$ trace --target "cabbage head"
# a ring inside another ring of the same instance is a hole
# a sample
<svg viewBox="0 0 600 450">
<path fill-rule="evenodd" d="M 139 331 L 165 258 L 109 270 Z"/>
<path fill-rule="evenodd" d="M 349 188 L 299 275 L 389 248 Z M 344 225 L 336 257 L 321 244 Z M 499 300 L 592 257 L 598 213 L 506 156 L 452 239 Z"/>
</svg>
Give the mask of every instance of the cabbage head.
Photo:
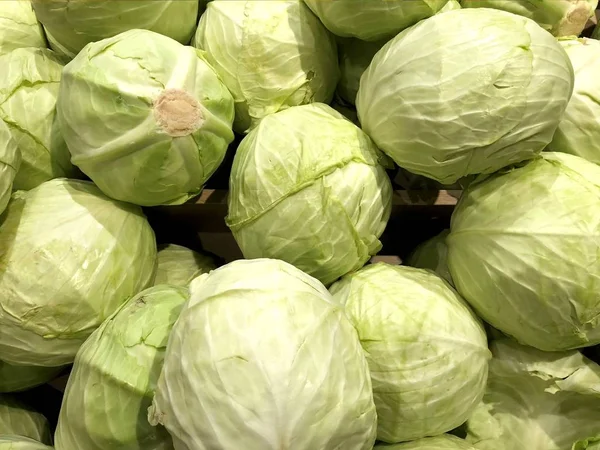
<svg viewBox="0 0 600 450">
<path fill-rule="evenodd" d="M 379 164 L 381 156 L 372 141 L 356 126 L 330 107 L 322 104 L 312 104 L 292 108 L 267 117 L 241 143 L 235 156 L 230 181 L 229 211 L 226 221 L 246 259 L 266 257 L 287 261 L 327 285 L 346 273 L 360 268 L 383 247 L 379 239 L 384 230 L 391 211 L 392 187 L 386 172 Z"/>
<path fill-rule="evenodd" d="M 443 279 L 428 270 L 377 263 L 347 275 L 329 289 L 335 300 L 345 306 L 346 314 L 356 329 L 369 364 L 378 419 L 377 440 L 393 443 L 433 436 L 452 430 L 463 423 L 481 400 L 485 388 L 490 355 L 483 326 L 464 301 Z"/>
<path fill-rule="evenodd" d="M 0 435 L 17 435 L 32 439 L 48 444 L 52 444 L 52 437 L 49 423 L 45 417 L 10 395 L 0 395 Z"/>
<path fill-rule="evenodd" d="M 147 29 L 170 37 L 184 44 L 189 43 L 196 26 L 199 7 L 199 0 L 146 0 L 126 1 L 104 0 L 31 0 L 38 19 L 44 26 L 51 48 L 70 59 L 74 57 L 89 43 L 102 40 L 132 29 Z"/>
<path fill-rule="evenodd" d="M 158 258 L 157 273 L 155 278 L 154 285 L 165 284 L 180 286 L 188 286 L 193 279 L 202 274 L 210 271 L 216 268 L 214 261 L 210 256 L 199 253 L 185 247 L 173 244 L 169 244 L 159 249 L 157 257 Z"/>
<path fill-rule="evenodd" d="M 374 447 L 374 450 L 477 450 L 465 441 L 454 436 L 450 435 L 441 435 L 434 437 L 430 437 L 404 443 L 391 445 L 378 445 Z"/>
<path fill-rule="evenodd" d="M 451 285 L 453 285 L 452 277 L 448 268 L 447 259 L 448 247 L 447 249 L 446 239 L 450 231 L 447 229 L 437 235 L 419 245 L 409 256 L 406 261 L 406 265 L 418 268 L 430 269 L 436 273 Z"/>
<path fill-rule="evenodd" d="M 600 344 L 600 297 L 597 292 L 600 285 L 600 188 L 600 167 L 574 155 L 546 152 L 530 163 L 505 170 L 471 184 L 463 194 L 452 216 L 451 232 L 447 239 L 449 268 L 456 288 L 486 322 L 524 344 L 550 352 Z"/>
<path fill-rule="evenodd" d="M 451 184 L 469 174 L 492 173 L 505 166 L 532 158 L 550 142 L 570 98 L 573 88 L 573 69 L 566 53 L 551 35 L 527 18 L 493 9 L 461 9 L 439 14 L 400 33 L 379 51 L 362 77 L 357 98 L 357 111 L 364 131 L 401 167 L 414 173 L 432 178 L 444 184 Z"/>
<path fill-rule="evenodd" d="M 25 437 L 14 435 L 0 435 L 0 450 L 53 450 L 54 448 L 43 444 L 39 442 Z"/>
<path fill-rule="evenodd" d="M 129 298 L 151 284 L 155 275 L 156 249 L 154 234 L 140 208 L 133 205 L 114 201 L 106 197 L 90 182 L 56 179 L 47 182 L 28 192 L 21 191 L 14 193 L 0 224 L 0 353 L 4 361 L 12 364 L 50 366 L 64 365 L 72 362 L 79 347 L 94 330 Z"/>
<path fill-rule="evenodd" d="M 132 298 L 100 326 L 80 348 L 67 385 L 55 437 L 57 449 L 75 449 L 96 450 L 117 449 L 140 450 L 173 450 L 172 438 L 164 428 L 151 426 L 147 419 L 147 410 L 151 403 L 163 363 L 168 337 L 185 301 L 188 297 L 188 288 L 163 285 L 146 289 Z"/>
<path fill-rule="evenodd" d="M 534 1 L 528 0 L 460 0 L 463 8 L 495 8 L 524 16 L 535 21 L 544 29 L 556 36 L 577 36 L 581 34 L 587 22 L 593 16 L 599 0 L 538 0 Z"/>
<path fill-rule="evenodd" d="M 600 367 L 576 351 L 560 352 L 545 352 L 521 345 L 508 339 L 491 342 L 490 347 L 493 354 L 489 369 L 489 381 L 483 400 L 466 423 L 466 440 L 478 450 L 570 450 L 575 442 L 598 434 L 600 418 Z"/>
<path fill-rule="evenodd" d="M 202 17 L 192 45 L 206 51 L 206 56 L 233 95 L 235 102 L 236 116 L 234 124 L 235 131 L 242 133 L 255 126 L 264 117 L 290 107 L 315 102 L 329 103 L 333 96 L 339 76 L 336 46 L 332 36 L 301 0 L 259 2 L 255 1 L 214 1 L 209 3 Z"/>
<path fill-rule="evenodd" d="M 48 382 L 52 380 L 61 373 L 64 367 L 20 366 L 22 365 L 15 365 L 0 361 L 0 393 L 24 391 Z"/>
<path fill-rule="evenodd" d="M 10 198 L 12 191 L 14 179 L 20 167 L 21 161 L 21 153 L 17 146 L 17 142 L 13 137 L 10 129 L 2 119 L 0 119 L 0 214 L 5 210 Z"/>
<path fill-rule="evenodd" d="M 55 111 L 63 67 L 61 60 L 50 50 L 38 48 L 20 48 L 0 56 L 0 65 L 2 72 L 0 79 L 0 117 L 8 126 L 21 154 L 22 162 L 14 180 L 14 188 L 27 190 L 32 189 L 44 182 L 55 178 L 76 176 L 76 172 L 70 161 L 70 155 L 57 123 Z"/>
<path fill-rule="evenodd" d="M 159 34 L 144 30 L 132 30 L 89 45 L 65 67 L 57 107 L 60 124 L 74 162 L 109 197 L 145 206 L 182 203 L 199 193 L 203 185 L 222 162 L 228 145 L 233 139 L 231 127 L 234 114 L 233 99 L 201 52 Z"/>
<path fill-rule="evenodd" d="M 600 41 L 593 39 L 567 39 L 559 41 L 569 56 L 575 71 L 575 80 L 574 91 L 565 113 L 552 140 L 547 149 L 551 151 L 558 151 L 577 155 L 596 163 L 600 165 L 600 84 L 599 79 L 600 75 Z"/>
<path fill-rule="evenodd" d="M 174 327 L 168 342 L 164 365 L 149 416 L 151 423 L 162 423 L 172 435 L 175 449 L 182 450 L 236 449 L 242 441 L 244 450 L 339 450 L 371 450 L 375 441 L 376 415 L 368 367 L 356 333 L 341 307 L 337 305 L 321 283 L 287 263 L 277 260 L 257 259 L 236 261 L 196 278 L 191 285 L 191 295 Z"/>
<path fill-rule="evenodd" d="M 0 55 L 7 53 L 18 48 L 35 47 L 42 48 L 46 48 L 46 41 L 43 30 L 36 17 L 30 1 L 16 0 L 4 0 L 0 9 Z"/>
<path fill-rule="evenodd" d="M 368 41 L 373 41 L 385 38 L 391 38 L 399 32 L 423 19 L 433 15 L 446 5 L 448 0 L 390 0 L 384 1 L 362 0 L 304 0 L 306 3 L 332 33 L 342 37 L 354 37 Z"/>
</svg>

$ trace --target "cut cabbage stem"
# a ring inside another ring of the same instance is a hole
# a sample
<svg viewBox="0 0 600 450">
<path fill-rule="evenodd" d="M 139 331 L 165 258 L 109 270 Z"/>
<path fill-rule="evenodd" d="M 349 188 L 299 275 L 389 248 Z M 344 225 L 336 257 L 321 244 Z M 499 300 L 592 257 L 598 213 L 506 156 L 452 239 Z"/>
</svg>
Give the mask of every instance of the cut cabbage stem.
<svg viewBox="0 0 600 450">
<path fill-rule="evenodd" d="M 204 122 L 204 117 L 202 113 L 200 104 L 194 97 L 185 91 L 180 89 L 168 89 L 163 91 L 154 103 L 154 111 L 156 119 L 163 130 L 169 135 L 175 137 L 187 136 L 198 130 Z"/>
</svg>

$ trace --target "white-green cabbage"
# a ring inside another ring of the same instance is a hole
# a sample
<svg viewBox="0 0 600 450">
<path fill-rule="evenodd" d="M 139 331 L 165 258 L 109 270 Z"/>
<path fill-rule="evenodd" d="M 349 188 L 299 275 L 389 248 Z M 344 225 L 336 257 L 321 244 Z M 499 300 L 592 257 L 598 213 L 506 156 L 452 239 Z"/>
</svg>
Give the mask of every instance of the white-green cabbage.
<svg viewBox="0 0 600 450">
<path fill-rule="evenodd" d="M 71 59 L 89 43 L 108 38 L 132 29 L 147 29 L 170 37 L 184 44 L 189 43 L 196 26 L 199 7 L 199 0 L 144 0 L 126 1 L 104 0 L 32 0 L 36 15 L 45 28 L 51 48 Z"/>
<path fill-rule="evenodd" d="M 79 349 L 67 386 L 62 404 L 55 440 L 56 450 L 101 450 L 116 449 L 139 450 L 173 450 L 172 439 L 164 428 L 151 426 L 147 420 L 147 414 L 162 367 L 169 334 L 188 296 L 188 288 L 163 285 L 147 289 L 132 298 L 117 312 L 100 326 Z"/>
<path fill-rule="evenodd" d="M 64 368 L 59 367 L 25 366 L 10 364 L 0 360 L 0 393 L 24 391 L 45 383 L 55 378 Z"/>
<path fill-rule="evenodd" d="M 332 99 L 339 76 L 335 41 L 331 35 L 301 0 L 283 1 L 214 1 L 209 3 L 206 12 L 202 15 L 193 45 L 206 51 L 206 57 L 219 74 L 233 95 L 236 105 L 235 130 L 241 133 L 253 128 L 263 117 L 290 107 L 315 102 L 327 103 Z"/>
<path fill-rule="evenodd" d="M 377 263 L 347 275 L 329 289 L 335 300 L 345 306 L 346 313 L 357 331 L 369 364 L 378 418 L 377 439 L 390 443 L 412 440 L 440 434 L 454 429 L 466 420 L 480 401 L 484 392 L 490 355 L 483 326 L 464 301 L 443 279 L 428 270 Z"/>
<path fill-rule="evenodd" d="M 500 172 L 471 184 L 464 193 L 452 217 L 451 232 L 446 240 L 448 247 L 448 263 L 455 286 L 482 318 L 501 331 L 524 344 L 548 351 L 566 350 L 600 343 L 600 258 L 600 167 L 576 156 L 562 153 L 543 152 L 541 156 L 526 164 Z"/>
<path fill-rule="evenodd" d="M 21 153 L 17 146 L 17 142 L 13 137 L 10 129 L 2 119 L 0 119 L 0 214 L 5 210 L 10 198 L 12 191 L 14 179 L 21 165 Z"/>
<path fill-rule="evenodd" d="M 477 450 L 465 441 L 454 436 L 450 435 L 440 435 L 440 436 L 425 438 L 409 442 L 399 444 L 387 445 L 378 445 L 374 447 L 374 450 Z"/>
<path fill-rule="evenodd" d="M 8 125 L 21 153 L 22 161 L 14 182 L 14 189 L 32 189 L 40 184 L 53 178 L 74 176 L 76 173 L 70 161 L 70 155 L 61 133 L 56 119 L 55 110 L 63 66 L 62 63 L 52 51 L 39 48 L 20 48 L 0 56 L 0 65 L 2 72 L 0 79 L 0 118 Z"/>
<path fill-rule="evenodd" d="M 409 256 L 406 261 L 407 265 L 418 268 L 430 269 L 436 273 L 453 286 L 452 277 L 448 268 L 447 259 L 448 247 L 447 249 L 446 239 L 449 234 L 449 230 L 445 230 L 418 246 Z"/>
<path fill-rule="evenodd" d="M 46 48 L 46 40 L 41 26 L 37 20 L 30 1 L 24 0 L 5 0 L 1 2 L 0 13 L 0 55 L 7 53 L 18 48 L 33 47 Z"/>
<path fill-rule="evenodd" d="M 37 441 L 27 438 L 21 436 L 13 435 L 0 435 L 0 450 L 54 450 L 54 448 L 43 444 Z"/>
<path fill-rule="evenodd" d="M 505 166 L 534 157 L 550 142 L 570 98 L 573 87 L 573 69 L 565 52 L 552 36 L 527 18 L 493 9 L 462 9 L 439 14 L 404 31 L 389 42 L 378 52 L 362 77 L 357 99 L 357 111 L 364 131 L 400 166 L 414 173 L 426 176 L 449 185 L 468 174 L 491 173 Z"/>
<path fill-rule="evenodd" d="M 234 114 L 233 99 L 201 52 L 191 47 L 182 45 L 170 38 L 145 30 L 132 30 L 89 45 L 65 67 L 57 106 L 59 122 L 74 163 L 95 182 L 104 193 L 113 198 L 145 206 L 182 203 L 199 193 L 203 185 L 223 160 L 228 145 L 233 139 L 232 125 Z"/>
<path fill-rule="evenodd" d="M 279 260 L 257 259 L 236 261 L 197 278 L 191 283 L 191 298 L 185 305 L 169 339 L 163 368 L 149 416 L 151 423 L 163 423 L 171 434 L 176 450 L 210 450 L 221 449 L 270 450 L 290 449 L 299 450 L 371 450 L 375 441 L 376 415 L 368 367 L 356 333 L 341 307 L 337 305 L 322 284 L 289 264 Z"/>
<path fill-rule="evenodd" d="M 463 8 L 495 8 L 527 17 L 535 21 L 544 29 L 556 36 L 578 36 L 583 30 L 587 22 L 593 15 L 599 0 L 481 0 L 460 0 Z"/>
<path fill-rule="evenodd" d="M 214 261 L 211 257 L 194 251 L 185 247 L 173 244 L 169 244 L 159 249 L 157 257 L 158 262 L 156 275 L 154 285 L 166 284 L 178 286 L 188 286 L 193 279 L 200 275 L 216 268 Z"/>
<path fill-rule="evenodd" d="M 355 37 L 363 40 L 372 41 L 392 37 L 399 32 L 423 19 L 433 15 L 446 5 L 448 0 L 388 0 L 384 1 L 362 0 L 304 0 L 330 31 L 339 36 L 346 37 Z"/>
<path fill-rule="evenodd" d="M 577 155 L 600 164 L 600 69 L 600 41 L 593 39 L 568 39 L 559 41 L 569 56 L 575 71 L 575 80 L 574 91 L 565 113 L 552 140 L 547 149 L 551 151 L 559 151 Z"/>
<path fill-rule="evenodd" d="M 90 182 L 56 179 L 47 182 L 28 192 L 21 191 L 14 193 L 0 226 L 0 354 L 5 362 L 25 365 L 58 366 L 72 362 L 79 347 L 96 328 L 129 298 L 152 283 L 156 264 L 156 245 L 153 231 L 139 208 L 133 205 L 114 201 L 106 197 Z"/>
<path fill-rule="evenodd" d="M 489 369 L 489 382 L 483 400 L 466 424 L 467 439 L 477 450 L 570 450 L 576 441 L 596 435 L 600 429 L 600 367 L 576 351 L 554 353 L 541 351 L 520 345 L 511 340 L 506 339 L 490 343 L 493 355 Z"/>
<path fill-rule="evenodd" d="M 226 221 L 246 258 L 272 258 L 285 260 L 328 285 L 346 273 L 360 268 L 383 247 L 379 239 L 390 215 L 392 191 L 391 184 L 385 170 L 378 164 L 381 156 L 372 141 L 356 126 L 330 107 L 321 103 L 294 107 L 267 117 L 242 141 L 235 156 L 230 181 L 229 210 Z"/>
<path fill-rule="evenodd" d="M 52 444 L 52 437 L 50 427 L 47 420 L 44 416 L 18 400 L 14 397 L 5 394 L 0 396 L 0 435 L 14 435 L 21 436 L 39 441 L 48 444 Z"/>
</svg>

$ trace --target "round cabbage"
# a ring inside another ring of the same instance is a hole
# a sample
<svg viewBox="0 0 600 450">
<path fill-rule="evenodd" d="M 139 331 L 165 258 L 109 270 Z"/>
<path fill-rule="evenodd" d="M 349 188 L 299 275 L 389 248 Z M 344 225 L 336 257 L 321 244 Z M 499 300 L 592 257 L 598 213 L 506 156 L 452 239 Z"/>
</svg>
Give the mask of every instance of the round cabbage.
<svg viewBox="0 0 600 450">
<path fill-rule="evenodd" d="M 0 55 L 7 53 L 18 48 L 35 47 L 46 48 L 46 40 L 41 26 L 38 22 L 30 2 L 21 0 L 4 0 L 0 9 Z"/>
<path fill-rule="evenodd" d="M 22 162 L 14 180 L 14 188 L 29 190 L 44 182 L 54 178 L 75 176 L 76 172 L 70 161 L 70 155 L 59 129 L 55 113 L 56 104 L 63 67 L 62 63 L 51 50 L 36 48 L 21 48 L 0 56 L 0 65 L 2 72 L 0 79 L 0 117 L 8 126 L 21 154 Z"/>
<path fill-rule="evenodd" d="M 108 39 L 91 44 L 65 67 L 57 105 L 59 122 L 74 163 L 95 182 L 104 193 L 113 198 L 145 206 L 182 203 L 199 193 L 203 185 L 223 160 L 228 144 L 234 139 L 231 127 L 234 114 L 233 99 L 214 71 L 205 60 L 202 53 L 159 34 L 144 30 L 132 30 Z"/>
<path fill-rule="evenodd" d="M 33 410 L 23 403 L 11 396 L 5 394 L 0 396 L 0 435 L 17 435 L 32 439 L 48 444 L 52 444 L 52 437 L 50 427 L 46 418 L 41 414 Z"/>
<path fill-rule="evenodd" d="M 560 153 L 546 152 L 533 161 L 472 183 L 464 193 L 452 216 L 451 232 L 446 240 L 448 247 L 448 264 L 455 286 L 481 317 L 493 326 L 524 344 L 546 351 L 566 350 L 600 343 L 600 258 L 600 167 L 576 156 Z"/>
<path fill-rule="evenodd" d="M 193 279 L 202 274 L 210 271 L 216 268 L 213 259 L 206 255 L 201 254 L 185 247 L 173 244 L 169 244 L 159 249 L 157 270 L 154 285 L 166 284 L 178 286 L 188 286 Z"/>
<path fill-rule="evenodd" d="M 465 441 L 454 436 L 450 435 L 441 435 L 439 436 L 426 438 L 404 443 L 392 445 L 378 445 L 374 447 L 374 450 L 477 450 Z"/>
<path fill-rule="evenodd" d="M 10 198 L 12 191 L 14 179 L 20 167 L 21 161 L 21 153 L 17 146 L 17 142 L 13 137 L 10 129 L 2 119 L 0 119 L 0 214 L 5 210 Z"/>
<path fill-rule="evenodd" d="M 392 443 L 433 436 L 449 431 L 462 424 L 470 415 L 482 398 L 485 389 L 490 355 L 483 326 L 461 297 L 440 277 L 428 270 L 377 263 L 345 276 L 330 288 L 335 300 L 345 306 L 346 313 L 357 331 L 369 364 L 378 419 L 377 439 Z"/>
<path fill-rule="evenodd" d="M 219 74 L 234 96 L 236 108 L 235 130 L 241 133 L 255 126 L 264 117 L 289 107 L 315 102 L 329 103 L 333 96 L 339 76 L 335 40 L 301 0 L 261 2 L 251 1 L 211 1 L 201 19 L 194 41 L 194 46 L 205 50 L 207 58 Z"/>
<path fill-rule="evenodd" d="M 196 26 L 199 8 L 199 0 L 146 0 L 126 1 L 104 0 L 32 0 L 36 15 L 45 28 L 51 48 L 71 59 L 89 43 L 104 39 L 132 29 L 147 29 L 170 37 L 184 44 L 189 43 Z"/>
<path fill-rule="evenodd" d="M 392 37 L 399 32 L 423 19 L 433 15 L 446 5 L 448 0 L 390 0 L 384 1 L 362 0 L 304 0 L 330 31 L 339 36 L 346 37 L 354 37 L 364 40 L 371 41 Z"/>
<path fill-rule="evenodd" d="M 133 205 L 114 201 L 104 196 L 91 182 L 57 179 L 44 183 L 29 192 L 20 191 L 14 194 L 0 225 L 0 354 L 3 360 L 12 364 L 48 366 L 56 366 L 72 363 L 79 347 L 97 327 L 129 298 L 153 282 L 156 262 L 156 245 L 153 231 L 139 208 Z"/>
<path fill-rule="evenodd" d="M 27 390 L 52 380 L 65 368 L 63 367 L 22 366 L 20 365 L 15 365 L 0 361 L 0 393 L 11 392 L 17 392 Z"/>
<path fill-rule="evenodd" d="M 11 435 L 0 435 L 0 450 L 54 450 L 54 448 L 43 444 L 37 441 L 27 438 L 21 436 Z"/>
<path fill-rule="evenodd" d="M 499 9 L 524 16 L 535 21 L 544 29 L 556 36 L 578 36 L 583 30 L 587 22 L 593 16 L 599 0 L 538 0 L 534 1 L 528 0 L 462 0 L 462 6 L 465 8 L 471 8 L 478 7 Z"/>
<path fill-rule="evenodd" d="M 400 167 L 449 185 L 468 174 L 491 173 L 505 166 L 534 157 L 550 142 L 570 98 L 573 87 L 573 69 L 565 52 L 552 36 L 527 18 L 492 9 L 462 9 L 439 14 L 404 31 L 389 42 L 378 52 L 362 77 L 357 99 L 357 110 L 363 129 Z"/>
<path fill-rule="evenodd" d="M 230 181 L 229 212 L 226 221 L 246 259 L 266 257 L 288 261 L 327 285 L 346 273 L 361 267 L 383 247 L 379 239 L 390 215 L 392 190 L 388 176 L 379 162 L 381 156 L 372 141 L 356 126 L 330 107 L 322 104 L 312 104 L 292 108 L 267 117 L 241 143 L 235 156 Z"/>
<path fill-rule="evenodd" d="M 167 341 L 173 326 L 188 295 L 187 288 L 163 285 L 149 288 L 135 296 L 94 332 L 79 350 L 67 386 L 62 404 L 55 440 L 57 449 L 73 449 L 98 450 L 117 449 L 140 450 L 173 450 L 172 439 L 164 428 L 151 426 L 146 418 L 162 367 Z"/>
<path fill-rule="evenodd" d="M 573 65 L 575 72 L 575 79 L 574 92 L 552 141 L 548 146 L 547 150 L 564 152 L 580 156 L 600 165 L 600 127 L 599 123 L 600 113 L 600 84 L 599 80 L 600 74 L 600 41 L 592 39 L 570 39 L 559 41 L 567 53 Z"/>
<path fill-rule="evenodd" d="M 175 449 L 182 450 L 235 449 L 242 443 L 244 450 L 339 450 L 371 450 L 375 441 L 376 415 L 368 369 L 356 332 L 344 314 L 321 283 L 287 263 L 278 260 L 259 259 L 236 261 L 195 279 L 191 285 L 191 298 L 185 305 L 169 339 L 163 368 L 149 416 L 151 423 L 163 423 L 172 435 Z"/>
<path fill-rule="evenodd" d="M 453 286 L 452 278 L 447 263 L 447 248 L 446 239 L 449 234 L 449 230 L 445 230 L 418 246 L 409 256 L 406 261 L 407 265 L 418 268 L 430 269 L 436 273 Z"/>
</svg>

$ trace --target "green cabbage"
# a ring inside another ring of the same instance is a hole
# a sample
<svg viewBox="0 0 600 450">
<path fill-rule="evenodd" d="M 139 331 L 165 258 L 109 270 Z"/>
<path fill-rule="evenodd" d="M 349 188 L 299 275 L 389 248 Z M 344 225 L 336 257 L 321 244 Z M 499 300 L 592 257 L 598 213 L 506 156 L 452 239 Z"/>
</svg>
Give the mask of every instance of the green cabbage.
<svg viewBox="0 0 600 450">
<path fill-rule="evenodd" d="M 31 409 L 26 405 L 13 397 L 5 394 L 0 396 L 0 435 L 14 435 L 26 437 L 32 439 L 48 444 L 52 444 L 52 437 L 50 427 L 46 418 L 41 414 Z"/>
<path fill-rule="evenodd" d="M 362 77 L 357 99 L 358 115 L 364 130 L 398 165 L 414 173 L 432 178 L 445 184 L 450 184 L 469 174 L 492 173 L 505 166 L 534 157 L 550 142 L 570 98 L 573 87 L 573 69 L 565 52 L 553 37 L 527 18 L 492 9 L 462 9 L 436 15 L 399 34 L 379 51 Z"/>
<path fill-rule="evenodd" d="M 576 441 L 595 435 L 600 429 L 600 367 L 575 351 L 557 353 L 540 351 L 506 339 L 490 343 L 493 356 L 490 365 L 488 386 L 483 400 L 466 424 L 467 439 L 477 450 L 570 450 Z"/>
<path fill-rule="evenodd" d="M 45 383 L 55 378 L 65 367 L 53 367 L 27 366 L 15 365 L 0 361 L 0 393 L 24 391 Z"/>
<path fill-rule="evenodd" d="M 552 141 L 547 149 L 551 151 L 559 151 L 577 155 L 596 163 L 600 163 L 600 127 L 598 123 L 600 116 L 600 48 L 600 41 L 584 38 L 563 40 L 559 41 L 565 49 L 573 65 L 575 72 L 575 81 L 574 92 Z"/>
<path fill-rule="evenodd" d="M 0 450 L 53 450 L 53 447 L 47 446 L 37 441 L 27 438 L 19 436 L 13 435 L 0 435 Z"/>
<path fill-rule="evenodd" d="M 362 0 L 304 0 L 330 31 L 339 36 L 346 37 L 355 37 L 363 40 L 372 41 L 392 37 L 399 32 L 425 18 L 432 16 L 444 6 L 448 0 L 390 0 L 384 1 Z"/>
<path fill-rule="evenodd" d="M 339 76 L 335 40 L 301 0 L 263 2 L 249 1 L 211 1 L 201 19 L 194 41 L 194 46 L 205 50 L 207 59 L 215 68 L 233 95 L 236 105 L 235 130 L 241 133 L 255 126 L 265 116 L 293 106 L 316 102 L 328 102 L 332 99 Z"/>
<path fill-rule="evenodd" d="M 13 182 L 21 164 L 21 153 L 17 146 L 17 142 L 13 137 L 10 129 L 2 119 L 0 119 L 0 214 L 5 210 L 10 198 L 13 186 Z"/>
<path fill-rule="evenodd" d="M 592 437 L 580 440 L 573 444 L 572 450 L 600 450 L 600 436 Z"/>
<path fill-rule="evenodd" d="M 474 8 L 478 7 L 499 9 L 524 16 L 535 21 L 544 29 L 556 36 L 578 36 L 583 30 L 587 22 L 593 15 L 599 0 L 480 0 L 461 0 L 462 6 L 466 8 Z"/>
<path fill-rule="evenodd" d="M 147 29 L 170 37 L 184 44 L 188 44 L 195 29 L 198 15 L 199 0 L 145 0 L 125 1 L 103 0 L 31 0 L 37 17 L 44 26 L 51 46 L 54 50 L 68 57 L 72 58 L 89 43 L 101 40 L 132 29 Z"/>
<path fill-rule="evenodd" d="M 63 67 L 61 62 L 51 50 L 36 48 L 21 48 L 0 56 L 0 65 L 2 72 L 0 79 L 0 118 L 6 122 L 21 152 L 22 162 L 14 181 L 14 188 L 29 190 L 44 182 L 54 178 L 75 176 L 76 172 L 71 163 L 69 152 L 59 129 L 55 114 L 55 109 Z"/>
<path fill-rule="evenodd" d="M 172 440 L 164 428 L 154 428 L 147 422 L 147 410 L 151 403 L 162 366 L 168 338 L 174 324 L 188 295 L 187 288 L 163 285 L 150 288 L 136 295 L 98 328 L 82 346 L 77 355 L 68 383 L 62 405 L 58 426 L 55 437 L 57 449 L 105 450 L 110 449 L 146 450 L 173 450 Z"/>
<path fill-rule="evenodd" d="M 381 263 L 376 263 L 346 276 L 330 288 L 335 300 L 345 306 L 347 316 L 357 330 L 370 368 L 378 420 L 377 438 L 382 441 L 392 443 L 434 436 L 454 429 L 465 421 L 480 401 L 484 392 L 490 355 L 483 326 L 464 301 L 447 283 L 431 271 Z"/>
<path fill-rule="evenodd" d="M 321 103 L 294 107 L 267 117 L 240 144 L 234 160 L 230 182 L 229 211 L 226 221 L 246 258 L 268 257 L 287 261 L 326 284 L 331 283 L 344 274 L 361 267 L 383 247 L 378 238 L 383 232 L 390 214 L 392 193 L 391 184 L 385 170 L 379 165 L 380 155 L 374 144 L 360 129 L 330 107 Z"/>
<path fill-rule="evenodd" d="M 132 30 L 111 38 L 91 44 L 65 67 L 57 106 L 59 121 L 74 162 L 110 197 L 145 206 L 182 203 L 199 193 L 202 186 L 223 160 L 228 145 L 234 138 L 231 128 L 234 114 L 233 99 L 200 52 L 159 34 L 144 30 Z"/>
<path fill-rule="evenodd" d="M 487 322 L 524 344 L 548 351 L 566 350 L 600 343 L 600 258 L 600 167 L 574 155 L 547 152 L 531 162 L 474 182 L 466 190 L 453 214 L 450 234 L 446 241 L 448 245 L 448 263 L 453 280 L 458 290 Z"/>
<path fill-rule="evenodd" d="M 449 270 L 447 262 L 447 255 L 448 251 L 446 243 L 446 239 L 449 234 L 449 230 L 445 230 L 418 246 L 409 256 L 406 261 L 407 265 L 418 268 L 430 269 L 435 272 L 441 277 L 453 286 L 452 277 Z"/>
<path fill-rule="evenodd" d="M 0 55 L 7 53 L 18 48 L 33 47 L 46 48 L 46 40 L 41 26 L 38 22 L 30 2 L 21 0 L 5 0 L 1 3 L 0 14 Z"/>
<path fill-rule="evenodd" d="M 216 268 L 214 261 L 211 257 L 194 251 L 185 247 L 173 244 L 169 244 L 159 249 L 158 254 L 158 261 L 157 272 L 154 285 L 166 284 L 178 286 L 188 286 L 193 279 L 202 274 L 210 271 Z"/>
<path fill-rule="evenodd" d="M 371 450 L 375 441 L 376 415 L 368 367 L 355 330 L 322 284 L 289 264 L 279 260 L 257 259 L 236 261 L 197 278 L 191 283 L 191 298 L 185 305 L 169 339 L 163 368 L 149 416 L 151 423 L 163 423 L 172 435 L 175 448 L 200 450 L 217 449 L 272 450 L 288 449 L 301 450 Z"/>
<path fill-rule="evenodd" d="M 133 205 L 113 201 L 103 195 L 91 182 L 57 179 L 44 183 L 29 192 L 19 191 L 13 195 L 0 226 L 0 353 L 4 361 L 14 364 L 49 366 L 58 366 L 72 362 L 79 347 L 94 330 L 130 297 L 149 285 L 153 280 L 156 262 L 156 245 L 153 231 L 139 208 Z"/>
<path fill-rule="evenodd" d="M 390 445 L 378 445 L 374 447 L 374 450 L 476 450 L 476 449 L 463 440 L 451 435 L 440 435 L 440 436 L 425 438 L 405 443 Z"/>
</svg>

